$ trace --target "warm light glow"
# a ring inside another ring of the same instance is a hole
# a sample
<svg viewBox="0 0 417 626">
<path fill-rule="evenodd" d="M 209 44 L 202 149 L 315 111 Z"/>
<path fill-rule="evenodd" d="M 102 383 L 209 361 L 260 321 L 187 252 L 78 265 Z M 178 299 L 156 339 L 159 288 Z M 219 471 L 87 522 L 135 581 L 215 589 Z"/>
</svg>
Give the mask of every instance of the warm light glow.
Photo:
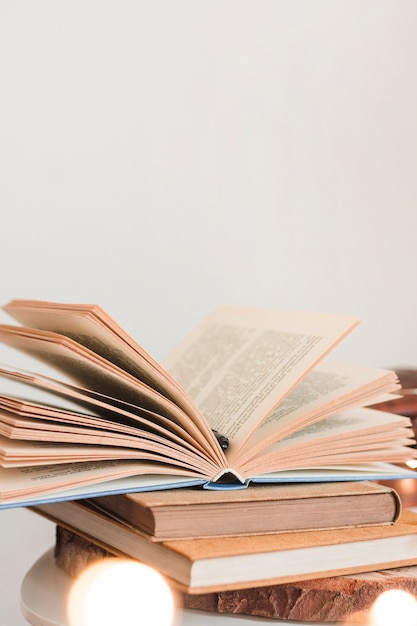
<svg viewBox="0 0 417 626">
<path fill-rule="evenodd" d="M 370 622 L 371 626 L 417 626 L 417 601 L 412 595 L 404 591 L 398 590 L 389 590 L 381 594 L 377 599 L 372 607 L 370 615 L 371 619 Z"/>
<path fill-rule="evenodd" d="M 135 561 L 113 558 L 107 558 L 94 564 L 88 568 L 77 578 L 70 591 L 68 607 L 69 626 L 151 626 L 172 626 L 174 618 L 174 597 L 170 588 L 162 576 L 154 570 Z"/>
<path fill-rule="evenodd" d="M 417 459 L 412 459 L 407 461 L 406 460 L 406 465 L 411 469 L 416 469 L 417 467 Z"/>
</svg>

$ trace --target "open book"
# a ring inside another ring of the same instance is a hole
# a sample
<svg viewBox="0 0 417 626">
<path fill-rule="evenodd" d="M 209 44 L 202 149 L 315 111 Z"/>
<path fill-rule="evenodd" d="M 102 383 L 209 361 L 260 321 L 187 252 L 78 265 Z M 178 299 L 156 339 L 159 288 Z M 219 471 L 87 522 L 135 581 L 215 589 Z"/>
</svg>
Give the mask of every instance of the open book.
<svg viewBox="0 0 417 626">
<path fill-rule="evenodd" d="M 226 307 L 218 308 L 187 337 L 161 366 L 98 306 L 15 300 L 3 307 L 20 324 L 0 325 L 0 341 L 39 362 L 36 374 L 21 368 L 0 367 L 0 506 L 12 506 L 112 493 L 200 485 L 217 488 L 244 487 L 252 481 L 274 482 L 395 478 L 415 474 L 394 465 L 415 457 L 415 443 L 409 418 L 362 407 L 394 397 L 399 387 L 394 371 L 341 364 L 324 358 L 359 322 L 351 316 Z M 228 448 L 219 444 L 219 433 L 228 439 Z M 51 367 L 59 373 L 59 378 L 50 375 Z"/>
</svg>

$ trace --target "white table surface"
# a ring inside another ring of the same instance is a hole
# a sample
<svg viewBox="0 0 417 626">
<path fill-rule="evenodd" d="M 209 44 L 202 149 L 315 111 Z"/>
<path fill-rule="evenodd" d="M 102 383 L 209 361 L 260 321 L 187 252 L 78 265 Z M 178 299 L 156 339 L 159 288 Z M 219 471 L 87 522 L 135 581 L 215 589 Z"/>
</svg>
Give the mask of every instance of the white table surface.
<svg viewBox="0 0 417 626">
<path fill-rule="evenodd" d="M 55 525 L 36 514 L 23 508 L 0 510 L 0 559 L 1 565 L 0 626 L 29 626 L 21 613 L 20 606 L 20 590 L 23 579 L 29 569 L 33 564 L 55 541 Z"/>
</svg>

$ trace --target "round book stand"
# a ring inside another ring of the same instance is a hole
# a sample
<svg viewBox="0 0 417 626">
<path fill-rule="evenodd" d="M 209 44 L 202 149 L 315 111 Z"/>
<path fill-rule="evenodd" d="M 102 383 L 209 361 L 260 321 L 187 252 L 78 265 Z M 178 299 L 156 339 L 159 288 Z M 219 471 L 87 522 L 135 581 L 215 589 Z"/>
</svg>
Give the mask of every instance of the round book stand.
<svg viewBox="0 0 417 626">
<path fill-rule="evenodd" d="M 32 567 L 25 576 L 21 588 L 21 610 L 24 617 L 32 626 L 70 626 L 67 620 L 65 608 L 67 597 L 72 580 L 69 576 L 54 564 L 53 548 L 42 556 Z M 299 622 L 280 620 L 276 620 L 229 615 L 210 614 L 202 611 L 194 611 L 184 610 L 179 616 L 174 626 L 271 626 L 275 624 L 291 626 L 308 626 L 308 622 Z M 316 621 L 313 626 L 321 626 Z"/>
</svg>

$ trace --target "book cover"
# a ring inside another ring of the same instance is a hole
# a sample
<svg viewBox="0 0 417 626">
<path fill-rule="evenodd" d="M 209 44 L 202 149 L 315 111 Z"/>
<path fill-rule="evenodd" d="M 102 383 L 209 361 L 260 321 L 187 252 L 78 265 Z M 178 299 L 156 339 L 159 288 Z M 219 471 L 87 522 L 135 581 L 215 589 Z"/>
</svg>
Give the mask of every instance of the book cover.
<svg viewBox="0 0 417 626">
<path fill-rule="evenodd" d="M 401 501 L 396 491 L 390 487 L 367 481 L 356 482 L 306 483 L 270 485 L 252 485 L 246 490 L 206 491 L 194 488 L 127 494 L 99 497 L 88 501 L 110 515 L 147 534 L 152 541 L 164 541 L 176 539 L 257 534 L 384 524 L 392 524 L 398 519 L 401 509 Z"/>
</svg>

